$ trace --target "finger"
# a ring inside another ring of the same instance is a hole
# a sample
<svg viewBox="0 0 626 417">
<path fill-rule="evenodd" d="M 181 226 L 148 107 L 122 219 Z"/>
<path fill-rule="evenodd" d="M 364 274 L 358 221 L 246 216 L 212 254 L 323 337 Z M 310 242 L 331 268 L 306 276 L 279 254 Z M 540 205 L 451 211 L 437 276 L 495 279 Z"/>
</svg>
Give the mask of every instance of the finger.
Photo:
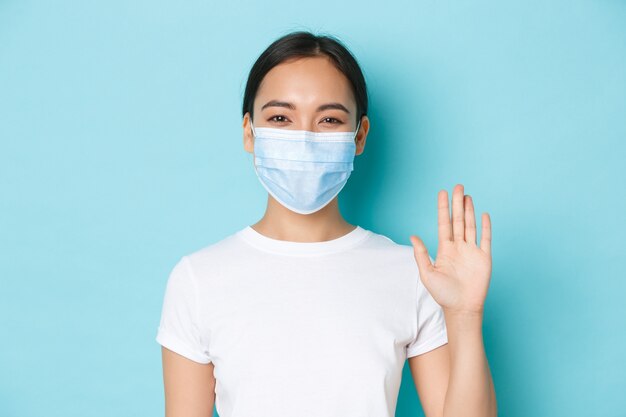
<svg viewBox="0 0 626 417">
<path fill-rule="evenodd" d="M 453 188 L 452 205 L 452 221 L 453 237 L 454 241 L 464 241 L 464 219 L 463 200 L 464 190 L 462 184 L 458 184 Z"/>
<path fill-rule="evenodd" d="M 476 245 L 476 230 L 475 213 L 473 203 L 471 196 L 466 195 L 464 204 L 465 210 L 465 237 L 466 241 Z"/>
<path fill-rule="evenodd" d="M 482 214 L 482 224 L 481 239 L 480 248 L 488 254 L 491 255 L 491 223 L 490 216 L 486 212 Z"/>
<path fill-rule="evenodd" d="M 427 249 L 422 240 L 418 237 L 414 235 L 410 235 L 410 239 L 413 245 L 414 251 L 414 255 L 417 262 L 421 277 L 425 276 L 425 272 L 431 270 L 433 266 L 427 251 Z"/>
<path fill-rule="evenodd" d="M 451 225 L 447 190 L 440 190 L 438 194 L 438 226 L 439 242 L 448 241 L 452 241 L 452 229 Z"/>
</svg>

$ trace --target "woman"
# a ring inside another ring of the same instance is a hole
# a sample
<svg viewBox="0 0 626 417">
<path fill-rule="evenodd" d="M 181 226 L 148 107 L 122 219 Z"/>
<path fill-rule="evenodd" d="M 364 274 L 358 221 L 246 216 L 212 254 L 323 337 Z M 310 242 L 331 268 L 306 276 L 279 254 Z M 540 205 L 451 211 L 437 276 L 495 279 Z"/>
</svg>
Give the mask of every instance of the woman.
<svg viewBox="0 0 626 417">
<path fill-rule="evenodd" d="M 169 276 L 157 338 L 162 347 L 166 416 L 211 416 L 214 404 L 221 417 L 371 416 L 388 417 L 394 416 L 404 361 L 408 359 L 415 385 L 426 416 L 496 416 L 495 392 L 485 354 L 481 332 L 483 308 L 491 275 L 489 215 L 483 213 L 481 245 L 477 247 L 473 203 L 460 184 L 453 189 L 451 221 L 446 190 L 439 191 L 439 246 L 434 266 L 421 239 L 411 234 L 412 246 L 396 244 L 387 237 L 348 223 L 338 209 L 337 195 L 350 177 L 354 156 L 362 154 L 369 128 L 365 79 L 354 57 L 336 38 L 295 31 L 273 42 L 259 57 L 249 75 L 243 103 L 243 148 L 253 155 L 253 168 L 268 193 L 266 213 L 257 223 L 181 258 Z"/>
</svg>

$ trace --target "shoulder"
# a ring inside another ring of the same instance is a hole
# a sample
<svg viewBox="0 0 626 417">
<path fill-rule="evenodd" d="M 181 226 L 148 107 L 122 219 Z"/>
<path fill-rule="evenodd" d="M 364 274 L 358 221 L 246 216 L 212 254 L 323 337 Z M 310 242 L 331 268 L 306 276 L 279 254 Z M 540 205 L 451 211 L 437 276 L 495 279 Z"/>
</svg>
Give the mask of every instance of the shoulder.
<svg viewBox="0 0 626 417">
<path fill-rule="evenodd" d="M 390 251 L 404 257 L 409 257 L 415 262 L 414 252 L 414 248 L 412 244 L 400 244 L 393 240 L 388 236 L 370 231 L 373 235 L 372 242 L 375 246 L 385 250 Z M 429 255 L 430 260 L 434 263 L 434 259 Z M 408 235 L 407 240 L 408 242 Z"/>
<path fill-rule="evenodd" d="M 420 281 L 419 270 L 414 252 L 414 248 L 412 244 L 405 244 L 399 243 L 388 236 L 383 234 L 370 231 L 371 235 L 363 247 L 372 251 L 371 256 L 376 257 L 382 257 L 384 262 L 388 262 L 392 265 L 394 270 L 406 272 Z M 431 262 L 434 263 L 434 259 L 429 255 Z"/>
<path fill-rule="evenodd" d="M 369 230 L 370 236 L 365 243 L 360 249 L 366 251 L 367 258 L 378 259 L 388 265 L 392 269 L 397 271 L 400 270 L 413 274 L 417 273 L 417 266 L 414 255 L 413 246 L 400 243 L 394 240 L 387 235 Z"/>
<path fill-rule="evenodd" d="M 206 261 L 210 261 L 220 259 L 227 259 L 241 249 L 241 241 L 237 237 L 237 232 L 226 236 L 217 241 L 208 244 L 186 254 L 185 257 L 189 259 L 192 263 L 196 263 Z"/>
<path fill-rule="evenodd" d="M 398 243 L 388 236 L 384 234 L 375 232 L 371 230 L 368 230 L 370 236 L 363 247 L 371 250 L 375 250 L 386 256 L 395 256 L 402 257 L 413 256 L 413 248 L 409 245 Z"/>
<path fill-rule="evenodd" d="M 217 273 L 223 270 L 230 264 L 235 264 L 241 261 L 242 253 L 242 243 L 237 237 L 237 231 L 220 239 L 199 248 L 183 254 L 180 258 L 176 267 L 181 267 L 178 265 L 185 265 L 194 276 L 213 276 Z"/>
</svg>

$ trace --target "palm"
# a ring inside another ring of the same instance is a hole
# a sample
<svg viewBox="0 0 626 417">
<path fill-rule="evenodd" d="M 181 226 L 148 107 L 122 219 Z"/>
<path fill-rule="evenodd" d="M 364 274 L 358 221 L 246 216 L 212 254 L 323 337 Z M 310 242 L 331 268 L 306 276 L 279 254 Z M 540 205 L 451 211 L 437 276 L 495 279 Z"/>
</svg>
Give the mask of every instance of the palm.
<svg viewBox="0 0 626 417">
<path fill-rule="evenodd" d="M 441 190 L 438 195 L 439 245 L 434 265 L 429 259 L 427 250 L 421 239 L 412 234 L 411 239 L 422 282 L 438 304 L 449 311 L 482 312 L 489 285 L 491 273 L 491 227 L 489 215 L 484 212 L 482 218 L 482 229 L 480 247 L 476 243 L 476 227 L 473 203 L 471 197 L 463 194 L 463 186 L 459 184 L 454 188 L 452 200 L 452 220 L 450 216 L 447 191 Z"/>
</svg>

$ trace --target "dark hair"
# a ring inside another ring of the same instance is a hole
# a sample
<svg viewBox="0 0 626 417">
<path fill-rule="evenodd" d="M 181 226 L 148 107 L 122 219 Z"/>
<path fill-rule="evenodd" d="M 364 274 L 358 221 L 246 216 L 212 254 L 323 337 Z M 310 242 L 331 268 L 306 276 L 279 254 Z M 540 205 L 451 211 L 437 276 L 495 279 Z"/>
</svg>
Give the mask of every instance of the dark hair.
<svg viewBox="0 0 626 417">
<path fill-rule="evenodd" d="M 243 99 L 242 116 L 247 112 L 253 117 L 253 104 L 258 89 L 265 75 L 275 66 L 292 58 L 327 56 L 340 72 L 344 74 L 350 82 L 357 106 L 357 123 L 362 116 L 367 114 L 368 108 L 368 101 L 366 83 L 362 72 L 355 58 L 343 43 L 332 35 L 316 35 L 307 31 L 297 31 L 282 36 L 269 45 L 260 55 L 250 70 Z"/>
</svg>

